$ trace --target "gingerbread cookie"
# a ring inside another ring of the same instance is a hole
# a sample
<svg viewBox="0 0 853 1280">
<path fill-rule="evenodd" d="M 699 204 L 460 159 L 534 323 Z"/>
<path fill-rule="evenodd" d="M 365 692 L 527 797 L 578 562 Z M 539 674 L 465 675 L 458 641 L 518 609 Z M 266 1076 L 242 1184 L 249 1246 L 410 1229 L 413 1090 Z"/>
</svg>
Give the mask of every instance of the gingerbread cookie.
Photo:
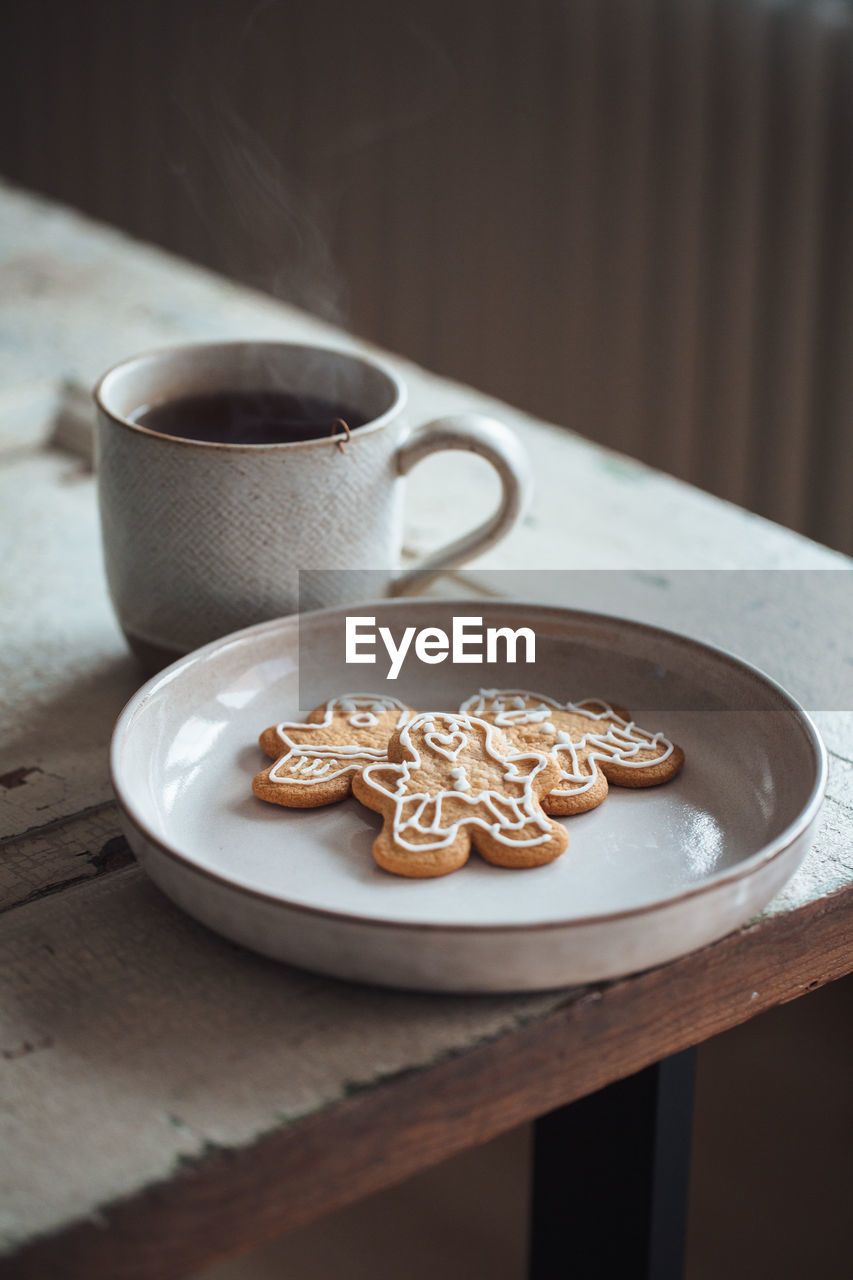
<svg viewBox="0 0 853 1280">
<path fill-rule="evenodd" d="M 259 739 L 262 750 L 275 761 L 273 765 L 257 774 L 253 781 L 254 794 L 265 801 L 298 808 L 322 806 L 343 799 L 350 794 L 353 776 L 367 763 L 386 760 L 386 748 L 391 735 L 410 719 L 414 711 L 396 698 L 383 695 L 349 694 L 329 701 L 313 710 L 305 723 L 284 722 L 264 730 Z"/>
<path fill-rule="evenodd" d="M 467 861 L 472 844 L 487 861 L 505 867 L 534 867 L 552 861 L 565 850 L 569 838 L 564 826 L 545 815 L 539 800 L 559 781 L 560 766 L 545 753 L 519 753 L 493 723 L 455 713 L 421 713 L 395 732 L 388 746 L 388 763 L 368 764 L 353 780 L 353 794 L 366 806 L 382 814 L 385 823 L 372 848 L 378 865 L 398 875 L 419 878 L 440 876 L 456 870 Z"/>
<path fill-rule="evenodd" d="M 609 782 L 624 787 L 648 787 L 668 781 L 680 771 L 684 761 L 683 751 L 660 732 L 653 733 L 639 727 L 628 717 L 628 713 L 600 700 L 560 703 L 547 696 L 522 690 L 491 690 L 481 690 L 461 704 L 460 712 L 493 722 L 509 737 L 517 751 L 548 751 L 562 768 L 554 789 L 543 799 L 543 808 L 550 814 L 571 815 L 595 808 L 607 795 Z"/>
</svg>

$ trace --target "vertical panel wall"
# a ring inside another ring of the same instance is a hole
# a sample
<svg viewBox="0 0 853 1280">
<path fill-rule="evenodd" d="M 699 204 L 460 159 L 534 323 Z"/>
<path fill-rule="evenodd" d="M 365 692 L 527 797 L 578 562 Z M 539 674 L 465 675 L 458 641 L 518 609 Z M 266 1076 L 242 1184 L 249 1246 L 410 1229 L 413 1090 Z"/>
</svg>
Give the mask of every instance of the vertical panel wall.
<svg viewBox="0 0 853 1280">
<path fill-rule="evenodd" d="M 456 376 L 847 550 L 853 550 L 853 59 L 850 8 L 840 0 L 446 0 L 289 3 L 9 0 L 0 59 L 0 168 L 6 175 L 345 324 L 444 373 Z"/>
</svg>

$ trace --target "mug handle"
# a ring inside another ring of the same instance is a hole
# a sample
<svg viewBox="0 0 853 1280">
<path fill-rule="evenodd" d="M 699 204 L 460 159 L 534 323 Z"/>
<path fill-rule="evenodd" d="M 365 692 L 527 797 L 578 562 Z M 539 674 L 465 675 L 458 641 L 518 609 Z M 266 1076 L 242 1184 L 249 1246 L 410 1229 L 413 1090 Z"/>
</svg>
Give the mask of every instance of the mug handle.
<svg viewBox="0 0 853 1280">
<path fill-rule="evenodd" d="M 394 578 L 389 591 L 392 596 L 404 595 L 425 587 L 445 570 L 457 567 L 496 542 L 508 532 L 519 518 L 528 501 L 533 486 L 527 454 L 514 432 L 497 420 L 476 413 L 462 413 L 439 418 L 416 429 L 397 452 L 398 473 L 404 476 L 420 461 L 433 451 L 460 450 L 475 453 L 489 461 L 498 473 L 502 486 L 501 501 L 493 515 L 472 531 L 408 567 Z"/>
</svg>

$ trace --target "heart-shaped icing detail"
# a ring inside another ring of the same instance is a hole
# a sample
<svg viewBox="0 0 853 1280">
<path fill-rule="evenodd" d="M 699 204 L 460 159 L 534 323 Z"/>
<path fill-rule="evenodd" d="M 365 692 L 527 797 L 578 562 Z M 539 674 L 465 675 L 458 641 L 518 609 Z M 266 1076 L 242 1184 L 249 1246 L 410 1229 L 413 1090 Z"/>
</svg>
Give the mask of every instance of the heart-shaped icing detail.
<svg viewBox="0 0 853 1280">
<path fill-rule="evenodd" d="M 440 754 L 450 761 L 455 761 L 466 744 L 467 739 L 465 734 L 462 730 L 449 733 L 425 732 L 424 741 L 430 749 Z"/>
</svg>

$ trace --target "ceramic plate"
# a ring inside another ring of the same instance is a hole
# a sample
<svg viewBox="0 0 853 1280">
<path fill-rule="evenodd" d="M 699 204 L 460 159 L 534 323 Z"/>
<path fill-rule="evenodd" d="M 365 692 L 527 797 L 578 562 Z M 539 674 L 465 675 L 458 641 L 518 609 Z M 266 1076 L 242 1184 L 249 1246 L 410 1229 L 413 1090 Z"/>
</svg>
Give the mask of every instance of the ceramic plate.
<svg viewBox="0 0 853 1280">
<path fill-rule="evenodd" d="M 569 849 L 557 862 L 534 870 L 512 871 L 487 865 L 474 853 L 461 871 L 433 881 L 405 880 L 379 870 L 370 854 L 380 818 L 351 799 L 327 808 L 296 811 L 260 802 L 251 793 L 251 777 L 267 763 L 256 745 L 259 731 L 350 688 L 372 691 L 382 682 L 347 677 L 339 655 L 343 610 L 330 610 L 265 623 L 206 646 L 157 675 L 136 694 L 118 720 L 112 747 L 113 779 L 128 839 L 147 873 L 179 906 L 225 936 L 275 958 L 342 978 L 426 990 L 481 992 L 543 989 L 613 977 L 663 962 L 719 938 L 757 913 L 795 870 L 807 849 L 826 784 L 824 748 L 809 718 L 782 688 L 748 664 L 693 640 L 618 618 L 507 602 L 400 600 L 363 607 L 382 626 L 435 625 L 437 611 L 481 616 L 485 626 L 531 626 L 537 634 L 536 677 L 514 681 L 564 700 L 598 696 L 624 706 L 648 729 L 661 729 L 685 748 L 686 766 L 677 779 L 661 787 L 634 791 L 614 787 L 599 809 L 568 819 Z M 452 710 L 482 683 L 477 666 L 427 667 L 414 661 L 403 670 L 392 691 L 418 709 Z M 312 656 L 299 686 L 300 630 L 303 653 Z"/>
</svg>

